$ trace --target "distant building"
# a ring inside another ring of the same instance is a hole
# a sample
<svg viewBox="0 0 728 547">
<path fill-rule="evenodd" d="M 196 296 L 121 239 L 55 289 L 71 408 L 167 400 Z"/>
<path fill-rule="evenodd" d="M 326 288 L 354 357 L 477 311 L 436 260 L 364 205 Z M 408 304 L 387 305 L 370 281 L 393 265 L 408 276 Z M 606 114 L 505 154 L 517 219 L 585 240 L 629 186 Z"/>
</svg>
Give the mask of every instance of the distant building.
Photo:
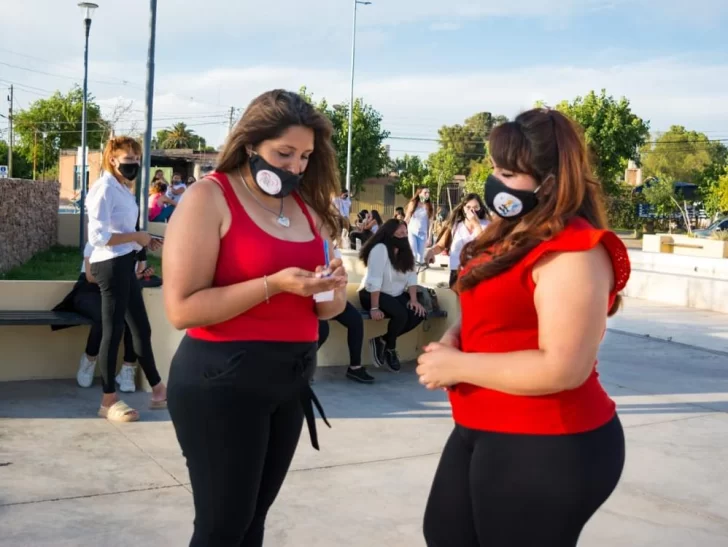
<svg viewBox="0 0 728 547">
<path fill-rule="evenodd" d="M 185 181 L 190 175 L 199 179 L 214 170 L 217 159 L 217 152 L 208 153 L 190 149 L 176 149 L 174 150 L 153 150 L 151 154 L 151 165 L 152 175 L 155 168 L 169 168 L 174 172 L 179 172 Z M 61 150 L 59 161 L 59 181 L 61 185 L 61 200 L 66 201 L 72 199 L 80 189 L 80 183 L 81 159 L 79 151 L 75 149 Z M 87 155 L 87 178 L 89 185 L 101 175 L 102 150 L 90 150 Z"/>
<path fill-rule="evenodd" d="M 626 184 L 633 187 L 637 187 L 643 185 L 642 174 L 642 170 L 636 164 L 633 160 L 629 160 L 628 166 L 625 172 L 625 179 Z"/>
</svg>

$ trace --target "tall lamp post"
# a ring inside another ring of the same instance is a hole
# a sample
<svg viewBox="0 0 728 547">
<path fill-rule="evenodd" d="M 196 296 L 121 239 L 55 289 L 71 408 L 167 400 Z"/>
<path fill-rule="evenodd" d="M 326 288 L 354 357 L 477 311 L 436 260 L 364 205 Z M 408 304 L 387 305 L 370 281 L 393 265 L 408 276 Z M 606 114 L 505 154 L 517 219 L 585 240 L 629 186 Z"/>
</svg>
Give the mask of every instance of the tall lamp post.
<svg viewBox="0 0 728 547">
<path fill-rule="evenodd" d="M 82 126 L 81 130 L 82 134 L 81 169 L 81 185 L 80 204 L 79 248 L 83 251 L 85 244 L 85 201 L 87 189 L 86 164 L 87 159 L 86 155 L 87 143 L 87 106 L 88 84 L 88 49 L 90 29 L 92 20 L 92 16 L 98 5 L 90 2 L 80 2 L 78 5 L 82 11 L 84 19 L 85 37 L 84 58 L 83 106 L 82 109 Z"/>
<path fill-rule="evenodd" d="M 347 192 L 351 193 L 351 171 L 352 149 L 352 131 L 353 119 L 354 97 L 355 52 L 356 50 L 356 32 L 357 10 L 358 5 L 371 5 L 372 1 L 353 0 L 353 17 L 352 40 L 351 66 L 350 98 L 348 116 L 348 130 L 347 153 L 346 184 L 346 188 Z"/>
<path fill-rule="evenodd" d="M 149 25 L 150 29 L 148 47 L 145 113 L 145 129 L 143 145 L 143 163 L 140 181 L 136 183 L 136 196 L 140 210 L 140 229 L 146 230 L 148 225 L 148 201 L 142 197 L 149 195 L 151 163 L 152 128 L 155 67 L 156 18 L 157 12 L 157 0 L 150 0 L 149 4 L 150 14 Z"/>
</svg>

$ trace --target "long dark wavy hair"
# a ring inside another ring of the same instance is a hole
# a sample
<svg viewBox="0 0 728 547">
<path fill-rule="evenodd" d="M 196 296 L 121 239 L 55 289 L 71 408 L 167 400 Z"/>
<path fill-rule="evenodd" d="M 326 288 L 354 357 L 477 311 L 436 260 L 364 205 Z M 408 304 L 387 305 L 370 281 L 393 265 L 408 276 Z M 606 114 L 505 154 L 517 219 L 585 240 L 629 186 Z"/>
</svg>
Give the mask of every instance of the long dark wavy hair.
<svg viewBox="0 0 728 547">
<path fill-rule="evenodd" d="M 461 255 L 461 265 L 475 258 L 486 254 L 491 259 L 478 262 L 461 277 L 456 287 L 458 291 L 467 291 L 485 280 L 496 276 L 510 269 L 542 242 L 551 239 L 561 232 L 571 219 L 579 216 L 598 229 L 608 228 L 607 217 L 601 186 L 594 175 L 581 129 L 563 114 L 555 110 L 537 108 L 522 113 L 514 121 L 505 123 L 495 128 L 490 135 L 489 148 L 492 159 L 499 168 L 532 176 L 541 185 L 538 207 L 516 221 L 495 217 L 479 238 L 465 246 Z M 609 313 L 614 315 L 622 301 L 618 295 Z"/>
<path fill-rule="evenodd" d="M 481 210 L 476 214 L 480 220 L 484 219 L 486 214 L 486 207 L 480 195 L 475 193 L 471 193 L 466 195 L 456 207 L 452 211 L 443 225 L 444 234 L 446 238 L 444 242 L 444 249 L 449 251 L 451 247 L 453 238 L 453 231 L 457 224 L 465 221 L 466 218 L 464 208 L 467 203 L 474 200 L 478 202 Z"/>
<path fill-rule="evenodd" d="M 323 224 L 335 238 L 339 232 L 337 218 L 339 214 L 333 205 L 332 198 L 340 189 L 338 164 L 332 141 L 333 126 L 327 117 L 319 112 L 299 95 L 293 92 L 278 89 L 263 93 L 251 102 L 231 132 L 220 154 L 216 170 L 225 173 L 232 173 L 248 160 L 247 147 L 255 147 L 264 141 L 277 138 L 289 128 L 295 126 L 303 126 L 312 129 L 314 133 L 314 150 L 311 154 L 298 192 L 306 203 L 318 214 Z"/>
<path fill-rule="evenodd" d="M 372 249 L 379 244 L 384 244 L 387 250 L 390 261 L 394 269 L 403 273 L 414 270 L 415 266 L 414 255 L 408 242 L 407 238 L 398 238 L 393 235 L 400 225 L 405 225 L 404 221 L 397 219 L 389 219 L 380 226 L 376 233 L 369 238 L 360 251 L 360 258 L 367 267 L 368 265 L 368 260 Z"/>
</svg>

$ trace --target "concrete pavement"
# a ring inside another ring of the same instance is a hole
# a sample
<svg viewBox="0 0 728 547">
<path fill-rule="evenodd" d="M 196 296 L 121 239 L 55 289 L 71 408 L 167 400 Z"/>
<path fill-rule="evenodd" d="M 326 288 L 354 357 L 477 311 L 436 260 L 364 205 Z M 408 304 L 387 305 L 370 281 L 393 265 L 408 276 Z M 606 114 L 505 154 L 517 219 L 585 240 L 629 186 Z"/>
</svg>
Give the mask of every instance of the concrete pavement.
<svg viewBox="0 0 728 547">
<path fill-rule="evenodd" d="M 656 309 L 639 301 L 627 301 L 623 315 L 610 321 L 610 326 L 630 333 L 608 331 L 600 357 L 600 371 L 606 387 L 618 403 L 628 441 L 627 464 L 618 490 L 587 527 L 580 544 L 589 547 L 685 547 L 724 547 L 728 541 L 728 355 L 711 344 L 707 351 L 698 347 L 726 327 L 728 316 L 709 316 L 697 310 Z M 191 532 L 192 506 L 186 471 L 167 412 L 143 411 L 148 395 L 139 393 L 124 398 L 142 411 L 142 423 L 114 425 L 94 417 L 100 386 L 85 390 L 63 381 L 0 383 L 0 547 L 89 546 L 106 544 L 123 547 L 186 545 Z M 364 386 L 344 380 L 342 368 L 320 369 L 315 386 L 334 428 L 330 430 L 319 423 L 321 452 L 313 451 L 304 432 L 293 467 L 269 518 L 266 547 L 321 547 L 422 546 L 421 521 L 428 490 L 444 442 L 452 427 L 444 394 L 427 392 L 418 386 L 411 366 L 398 376 L 378 371 L 376 385 Z M 657 331 L 656 324 L 692 335 L 678 335 L 692 346 L 639 336 Z"/>
</svg>

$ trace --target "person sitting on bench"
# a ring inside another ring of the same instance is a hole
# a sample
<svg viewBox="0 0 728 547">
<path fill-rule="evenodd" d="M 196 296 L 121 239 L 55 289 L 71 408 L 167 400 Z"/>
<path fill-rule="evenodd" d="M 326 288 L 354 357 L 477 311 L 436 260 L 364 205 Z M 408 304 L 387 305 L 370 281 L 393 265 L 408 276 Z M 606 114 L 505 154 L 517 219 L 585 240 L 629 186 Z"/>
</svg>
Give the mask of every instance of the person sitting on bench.
<svg viewBox="0 0 728 547">
<path fill-rule="evenodd" d="M 369 340 L 374 363 L 378 367 L 386 366 L 393 372 L 400 372 L 401 366 L 396 350 L 397 338 L 415 329 L 427 315 L 425 309 L 417 300 L 417 277 L 414 255 L 407 238 L 407 226 L 405 222 L 397 219 L 390 219 L 368 240 L 360 252 L 360 258 L 368 268 L 359 288 L 359 296 L 362 307 L 370 312 L 371 319 L 379 321 L 386 317 L 390 319 L 386 334 Z"/>
</svg>

